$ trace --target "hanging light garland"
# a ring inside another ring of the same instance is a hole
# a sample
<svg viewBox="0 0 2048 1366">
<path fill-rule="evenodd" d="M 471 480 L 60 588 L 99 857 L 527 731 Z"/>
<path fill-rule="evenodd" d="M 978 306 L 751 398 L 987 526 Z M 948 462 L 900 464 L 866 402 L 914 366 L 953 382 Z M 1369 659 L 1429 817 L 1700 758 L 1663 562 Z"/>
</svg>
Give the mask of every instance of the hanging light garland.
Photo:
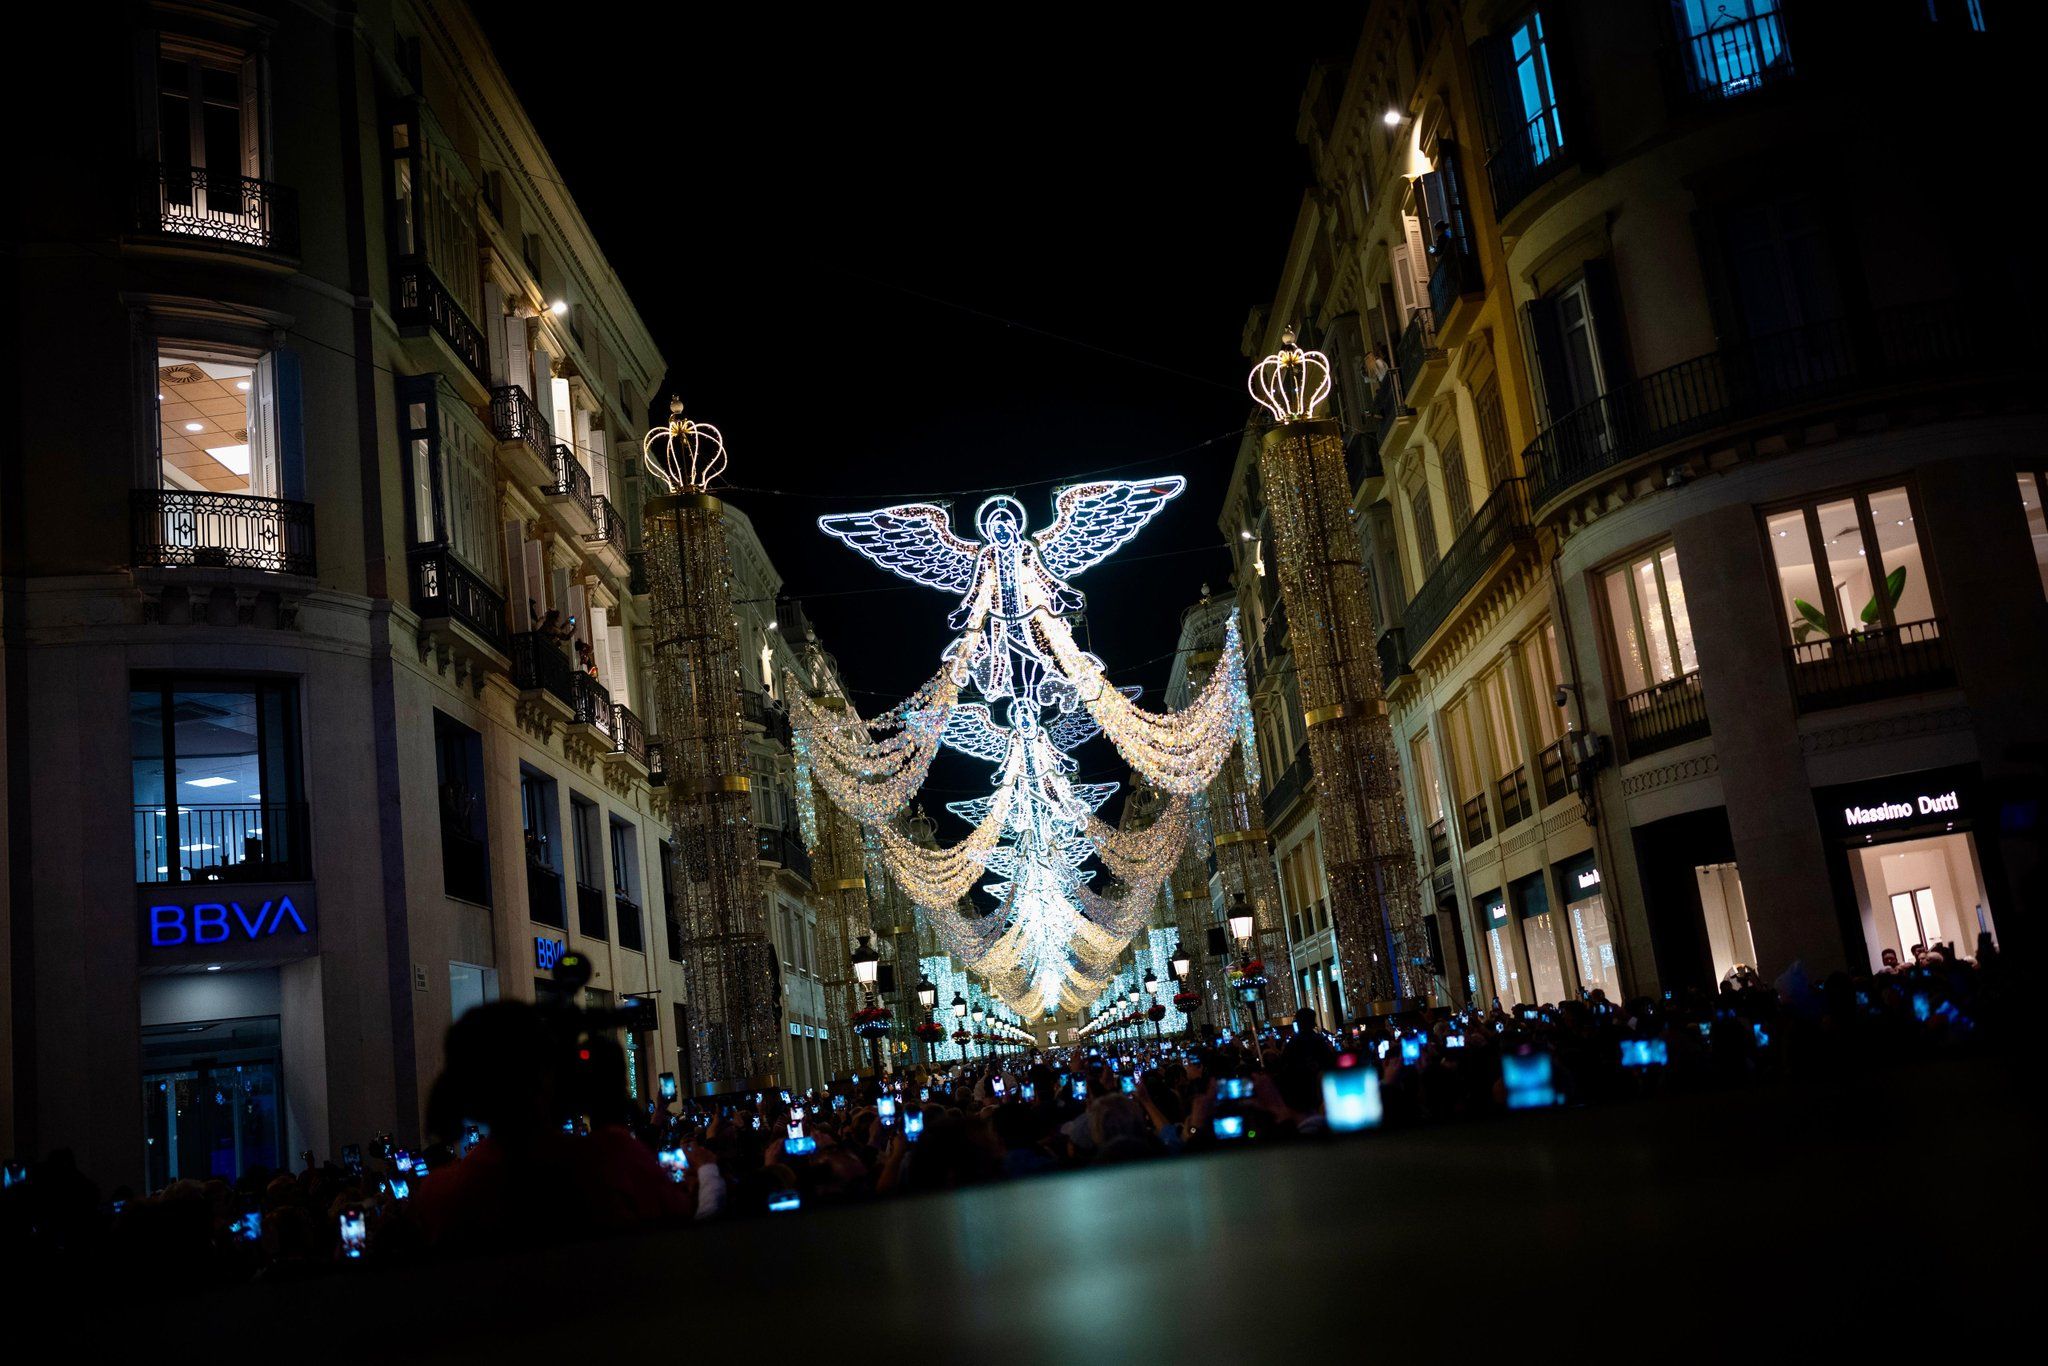
<svg viewBox="0 0 2048 1366">
<path fill-rule="evenodd" d="M 1029 535 L 1022 503 L 1005 495 L 987 499 L 974 514 L 975 541 L 956 533 L 944 507 L 919 503 L 820 518 L 820 528 L 891 573 L 959 597 L 949 624 L 960 633 L 942 653 L 942 670 L 907 701 L 869 722 L 846 709 L 794 702 L 799 798 L 821 792 L 862 824 L 870 853 L 917 906 L 921 932 L 982 975 L 993 992 L 1020 1012 L 1075 1010 L 1099 993 L 1159 898 L 1191 830 L 1193 802 L 1232 750 L 1251 740 L 1241 646 L 1232 620 L 1221 667 L 1189 708 L 1155 715 L 1136 706 L 1137 689 L 1110 686 L 1100 660 L 1081 649 L 1065 619 L 1085 607 L 1085 597 L 1068 581 L 1126 544 L 1185 484 L 1179 477 L 1147 481 L 1098 481 L 1057 491 L 1053 525 Z M 974 828 L 965 839 L 942 849 L 909 838 L 894 824 L 922 784 L 940 746 L 996 764 L 990 795 L 948 805 Z M 1142 829 L 1115 830 L 1094 814 L 1115 790 L 1115 783 L 1074 784 L 1072 748 L 1104 733 L 1143 779 L 1171 798 Z M 1120 897 L 1095 893 L 1084 865 L 1098 853 L 1124 890 Z M 982 912 L 968 896 L 982 878 L 996 909 Z"/>
</svg>

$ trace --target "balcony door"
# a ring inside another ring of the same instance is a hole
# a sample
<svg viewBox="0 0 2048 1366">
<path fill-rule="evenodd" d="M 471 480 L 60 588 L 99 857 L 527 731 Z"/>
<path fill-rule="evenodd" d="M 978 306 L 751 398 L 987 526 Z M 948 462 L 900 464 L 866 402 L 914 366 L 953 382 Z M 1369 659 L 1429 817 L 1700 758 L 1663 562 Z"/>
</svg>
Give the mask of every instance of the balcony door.
<svg viewBox="0 0 2048 1366">
<path fill-rule="evenodd" d="M 274 353 L 252 357 L 168 342 L 159 344 L 155 371 L 159 475 L 163 489 L 277 498 L 281 496 L 279 357 Z"/>
<path fill-rule="evenodd" d="M 228 48 L 183 39 L 166 42 L 160 53 L 157 70 L 157 156 L 162 172 L 162 225 L 165 230 L 205 236 L 239 237 L 261 226 L 262 202 L 244 182 L 262 180 L 261 123 L 257 63 L 245 54 Z"/>
</svg>

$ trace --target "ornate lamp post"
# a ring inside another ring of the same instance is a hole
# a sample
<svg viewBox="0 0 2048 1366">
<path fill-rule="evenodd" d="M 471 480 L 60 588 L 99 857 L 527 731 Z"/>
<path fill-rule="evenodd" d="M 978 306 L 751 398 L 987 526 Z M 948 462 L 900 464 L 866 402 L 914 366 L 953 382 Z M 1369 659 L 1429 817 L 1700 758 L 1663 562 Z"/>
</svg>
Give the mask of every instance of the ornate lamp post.
<svg viewBox="0 0 2048 1366">
<path fill-rule="evenodd" d="M 983 1027 L 987 1017 L 987 1011 L 981 1004 L 977 1003 L 971 1012 L 976 1038 L 976 1048 L 977 1058 L 986 1054 L 986 1041 L 983 1035 Z"/>
<path fill-rule="evenodd" d="M 888 1031 L 888 1010 L 877 1002 L 875 991 L 879 970 L 879 955 L 870 945 L 870 934 L 858 935 L 858 945 L 850 956 L 854 979 L 863 995 L 864 1004 L 855 1021 L 855 1029 L 868 1038 L 873 1072 L 878 1082 L 882 1075 L 881 1041 Z"/>
</svg>

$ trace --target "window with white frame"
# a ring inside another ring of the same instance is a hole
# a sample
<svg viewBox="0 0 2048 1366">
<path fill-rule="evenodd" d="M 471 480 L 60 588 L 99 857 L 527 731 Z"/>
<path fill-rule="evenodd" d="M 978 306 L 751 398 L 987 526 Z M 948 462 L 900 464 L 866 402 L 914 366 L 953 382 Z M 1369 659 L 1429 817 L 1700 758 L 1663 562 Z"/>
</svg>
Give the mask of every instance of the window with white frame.
<svg viewBox="0 0 2048 1366">
<path fill-rule="evenodd" d="M 1892 487 L 1842 496 L 1766 514 L 1765 527 L 1779 582 L 1781 620 L 1792 644 L 1893 630 L 1906 624 L 1939 635 L 1935 606 L 1911 496 L 1905 487 Z"/>
<path fill-rule="evenodd" d="M 1697 660 L 1675 548 L 1668 544 L 1606 572 L 1601 583 L 1614 646 L 1621 693 L 1633 694 L 1697 670 Z"/>
</svg>

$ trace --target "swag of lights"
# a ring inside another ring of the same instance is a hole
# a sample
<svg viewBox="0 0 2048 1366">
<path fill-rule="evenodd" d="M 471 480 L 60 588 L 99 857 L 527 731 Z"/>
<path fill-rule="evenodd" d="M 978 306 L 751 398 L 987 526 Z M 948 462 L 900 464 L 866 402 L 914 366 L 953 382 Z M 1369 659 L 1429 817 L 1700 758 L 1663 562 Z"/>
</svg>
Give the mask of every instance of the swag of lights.
<svg viewBox="0 0 2048 1366">
<path fill-rule="evenodd" d="M 1023 504 L 1008 495 L 987 499 L 974 515 L 975 540 L 959 535 L 944 507 L 919 503 L 820 518 L 820 528 L 894 575 L 959 597 L 939 671 L 907 700 L 870 719 L 790 690 L 799 803 L 809 809 L 819 791 L 863 826 L 870 854 L 920 908 L 938 946 L 975 970 L 1017 1013 L 1077 1011 L 1113 976 L 1124 949 L 1146 922 L 1189 837 L 1194 800 L 1234 750 L 1256 766 L 1241 642 L 1232 616 L 1217 669 L 1187 707 L 1158 714 L 1137 706 L 1136 691 L 1110 685 L 1101 660 L 1080 647 L 1067 622 L 1086 602 L 1069 581 L 1128 543 L 1186 484 L 1175 477 L 1140 481 L 1095 481 L 1058 490 L 1053 524 L 1029 535 Z M 972 830 L 953 846 L 937 847 L 907 837 L 901 819 L 942 746 L 994 764 L 990 796 L 948 805 Z M 1098 734 L 1105 734 L 1149 789 L 1166 797 L 1143 827 L 1117 830 L 1094 814 L 1117 785 L 1075 782 L 1072 749 Z M 1085 865 L 1098 856 L 1114 880 L 1099 893 Z M 985 876 L 981 892 L 997 904 L 982 910 L 971 895 Z M 802 814 L 807 841 L 814 838 L 815 813 Z"/>
</svg>

